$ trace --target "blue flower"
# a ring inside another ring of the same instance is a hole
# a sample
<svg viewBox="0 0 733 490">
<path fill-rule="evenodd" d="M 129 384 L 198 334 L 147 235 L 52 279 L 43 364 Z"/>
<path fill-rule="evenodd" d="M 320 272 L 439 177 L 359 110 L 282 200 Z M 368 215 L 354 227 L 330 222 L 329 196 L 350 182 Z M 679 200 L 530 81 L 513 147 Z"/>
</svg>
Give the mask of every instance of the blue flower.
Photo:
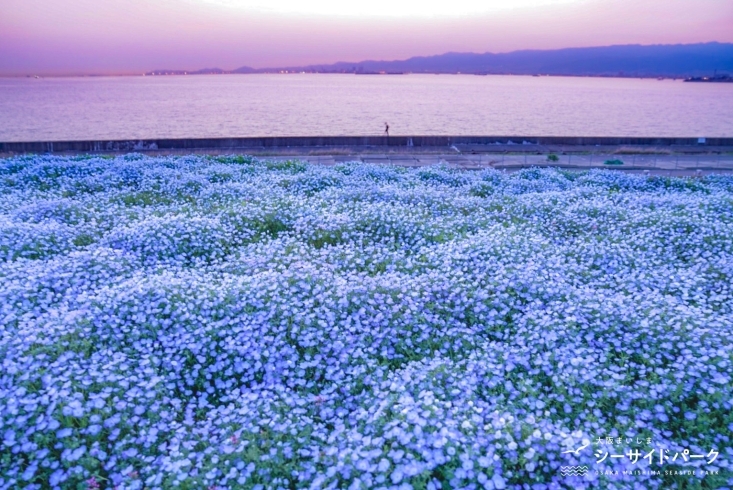
<svg viewBox="0 0 733 490">
<path fill-rule="evenodd" d="M 38 155 L 0 159 L 0 278 L 3 446 L 16 457 L 0 461 L 0 473 L 10 480 L 76 487 L 98 481 L 86 463 L 99 460 L 110 484 L 126 488 L 209 487 L 311 488 L 407 486 L 509 488 L 536 481 L 538 488 L 567 485 L 558 468 L 568 462 L 591 465 L 590 451 L 566 454 L 601 437 L 650 437 L 656 447 L 732 450 L 716 425 L 699 424 L 698 413 L 707 420 L 726 420 L 733 398 L 729 376 L 733 295 L 730 285 L 733 254 L 733 177 L 661 178 L 594 170 L 578 174 L 549 169 L 467 172 L 446 167 L 407 169 L 353 163 L 327 167 L 234 156 L 149 157 L 133 154 L 111 158 Z M 634 485 L 663 489 L 679 483 L 661 475 L 634 475 Z M 626 470 L 629 463 L 616 461 L 613 469 Z M 583 483 L 598 486 L 592 474 Z"/>
</svg>

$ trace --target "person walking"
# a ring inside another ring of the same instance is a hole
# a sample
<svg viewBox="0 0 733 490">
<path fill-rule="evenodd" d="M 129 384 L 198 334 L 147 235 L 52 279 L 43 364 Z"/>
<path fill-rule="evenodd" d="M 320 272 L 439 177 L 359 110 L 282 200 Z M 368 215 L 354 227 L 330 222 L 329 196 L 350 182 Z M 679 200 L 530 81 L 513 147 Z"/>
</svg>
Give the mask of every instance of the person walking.
<svg viewBox="0 0 733 490">
<path fill-rule="evenodd" d="M 386 121 L 385 123 L 385 135 L 388 136 L 389 136 L 389 125 Z"/>
</svg>

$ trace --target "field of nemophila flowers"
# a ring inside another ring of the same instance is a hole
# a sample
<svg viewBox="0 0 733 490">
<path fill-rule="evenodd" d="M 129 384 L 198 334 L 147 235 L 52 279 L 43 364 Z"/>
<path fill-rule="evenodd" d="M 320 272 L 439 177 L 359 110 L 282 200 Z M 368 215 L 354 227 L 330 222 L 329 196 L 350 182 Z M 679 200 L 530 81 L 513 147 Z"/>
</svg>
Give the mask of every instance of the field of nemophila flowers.
<svg viewBox="0 0 733 490">
<path fill-rule="evenodd" d="M 145 157 L 133 154 L 116 158 L 31 156 L 0 160 L 0 323 L 0 488 L 495 488 L 720 488 L 731 484 L 733 456 L 733 176 L 692 179 L 644 178 L 607 170 L 575 173 L 535 168 L 512 174 L 345 164 L 330 168 L 238 157 Z M 588 466 L 586 476 L 563 476 L 564 465 Z M 657 448 L 670 451 L 661 466 L 656 451 L 651 464 L 644 456 Z M 612 457 L 638 448 L 642 457 Z"/>
</svg>

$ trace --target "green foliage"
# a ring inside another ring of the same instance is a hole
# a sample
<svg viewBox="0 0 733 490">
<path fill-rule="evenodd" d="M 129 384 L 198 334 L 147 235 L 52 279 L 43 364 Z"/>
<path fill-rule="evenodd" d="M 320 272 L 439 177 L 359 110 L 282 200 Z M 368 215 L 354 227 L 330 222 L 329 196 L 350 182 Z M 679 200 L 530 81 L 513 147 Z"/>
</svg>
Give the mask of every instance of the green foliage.
<svg viewBox="0 0 733 490">
<path fill-rule="evenodd" d="M 469 190 L 469 194 L 478 197 L 484 198 L 489 196 L 495 193 L 495 187 L 489 183 L 485 182 L 480 182 L 471 186 Z"/>
<path fill-rule="evenodd" d="M 276 170 L 288 172 L 293 173 L 300 173 L 304 172 L 307 168 L 307 163 L 299 160 L 288 160 L 284 161 L 266 161 L 265 165 L 268 170 Z"/>
<path fill-rule="evenodd" d="M 211 158 L 216 162 L 226 164 L 237 164 L 246 165 L 253 164 L 255 161 L 254 157 L 246 155 L 238 155 L 234 156 L 230 155 L 228 156 L 219 156 Z"/>
<path fill-rule="evenodd" d="M 166 193 L 160 192 L 148 191 L 144 191 L 122 194 L 114 197 L 113 201 L 123 204 L 130 207 L 137 206 L 151 206 L 161 204 L 170 204 L 175 202 L 171 195 Z"/>
</svg>

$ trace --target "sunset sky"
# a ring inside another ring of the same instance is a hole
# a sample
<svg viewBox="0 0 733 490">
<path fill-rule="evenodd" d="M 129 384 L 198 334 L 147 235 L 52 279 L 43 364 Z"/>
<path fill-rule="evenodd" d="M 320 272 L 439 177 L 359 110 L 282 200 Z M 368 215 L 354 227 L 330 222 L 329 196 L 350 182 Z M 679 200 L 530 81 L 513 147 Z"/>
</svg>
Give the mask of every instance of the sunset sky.
<svg viewBox="0 0 733 490">
<path fill-rule="evenodd" d="M 521 49 L 546 49 L 617 44 L 654 44 L 708 42 L 733 42 L 733 0 L 459 0 L 443 1 L 355 0 L 349 1 L 295 0 L 0 0 L 0 75 L 110 73 L 138 73 L 155 69 L 236 68 L 245 65 L 257 68 L 378 59 L 404 59 L 412 56 L 440 54 L 448 51 L 503 52 Z"/>
</svg>

